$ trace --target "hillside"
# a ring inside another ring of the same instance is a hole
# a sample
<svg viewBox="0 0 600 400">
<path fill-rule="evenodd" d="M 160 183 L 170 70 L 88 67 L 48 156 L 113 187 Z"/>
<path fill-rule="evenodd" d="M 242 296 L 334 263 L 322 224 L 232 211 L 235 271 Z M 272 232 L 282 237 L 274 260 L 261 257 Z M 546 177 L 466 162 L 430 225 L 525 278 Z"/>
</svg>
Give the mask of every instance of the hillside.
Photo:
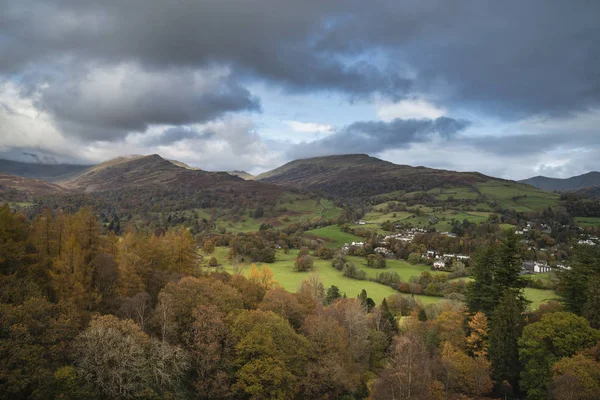
<svg viewBox="0 0 600 400">
<path fill-rule="evenodd" d="M 600 172 L 594 171 L 588 173 L 564 179 L 544 177 L 545 176 L 538 176 L 519 181 L 523 183 L 529 184 L 543 190 L 556 191 L 574 190 L 597 186 L 600 186 Z"/>
<path fill-rule="evenodd" d="M 62 185 L 68 190 L 64 193 L 39 199 L 40 205 L 56 209 L 64 207 L 75 210 L 82 205 L 92 205 L 99 214 L 110 216 L 115 215 L 120 219 L 135 220 L 137 224 L 152 225 L 168 223 L 171 227 L 183 222 L 198 229 L 242 231 L 257 231 L 261 224 L 280 226 L 320 218 L 333 218 L 341 212 L 334 204 L 320 199 L 315 196 L 292 193 L 282 187 L 267 183 L 245 180 L 225 172 L 211 172 L 183 167 L 172 161 L 156 155 L 120 157 L 95 166 Z"/>
<path fill-rule="evenodd" d="M 0 172 L 26 178 L 40 179 L 52 182 L 57 182 L 71 179 L 91 167 L 89 165 L 63 164 L 48 164 L 30 163 L 8 160 L 4 159 L 0 159 Z"/>
<path fill-rule="evenodd" d="M 484 182 L 493 179 L 479 173 L 471 172 L 464 173 L 403 165 L 398 165 L 363 154 L 351 154 L 303 159 L 292 161 L 276 169 L 257 176 L 257 180 L 276 184 L 291 188 L 321 191 L 330 195 L 359 197 L 376 195 L 401 190 L 406 192 L 425 191 L 440 187 L 456 187 L 472 185 L 478 182 Z"/>
<path fill-rule="evenodd" d="M 57 185 L 38 179 L 30 179 L 3 173 L 0 173 L 0 202 L 29 202 L 37 197 L 55 194 L 64 193 L 65 189 Z"/>
<path fill-rule="evenodd" d="M 255 178 L 255 176 L 251 174 L 244 171 L 235 170 L 233 171 L 226 171 L 231 175 L 236 176 L 245 180 L 254 180 Z"/>
<path fill-rule="evenodd" d="M 362 154 L 353 154 L 296 160 L 256 177 L 257 181 L 273 183 L 284 187 L 314 191 L 345 200 L 361 200 L 371 204 L 378 204 L 393 200 L 402 202 L 408 205 L 425 204 L 432 206 L 456 207 L 460 208 L 469 207 L 487 212 L 498 207 L 526 212 L 540 210 L 558 202 L 558 196 L 535 188 L 529 185 L 491 177 L 475 172 L 459 172 L 404 165 L 399 165 Z"/>
<path fill-rule="evenodd" d="M 184 188 L 207 189 L 217 185 L 238 186 L 245 181 L 225 173 L 208 172 L 180 166 L 155 154 L 156 155 L 142 156 L 120 157 L 94 166 L 75 178 L 63 184 L 66 188 L 91 192 L 110 190 L 138 188 L 147 188 L 161 186 L 176 189 Z"/>
</svg>

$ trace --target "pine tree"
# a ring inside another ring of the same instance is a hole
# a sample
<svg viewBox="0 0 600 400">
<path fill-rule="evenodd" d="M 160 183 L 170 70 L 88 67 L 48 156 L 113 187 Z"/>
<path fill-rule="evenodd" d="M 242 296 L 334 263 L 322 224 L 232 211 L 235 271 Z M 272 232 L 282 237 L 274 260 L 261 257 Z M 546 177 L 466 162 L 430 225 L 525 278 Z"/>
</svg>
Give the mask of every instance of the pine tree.
<svg viewBox="0 0 600 400">
<path fill-rule="evenodd" d="M 521 367 L 519 360 L 518 341 L 522 333 L 524 324 L 523 314 L 524 310 L 524 304 L 520 299 L 518 294 L 513 291 L 507 291 L 494 311 L 490 320 L 489 343 L 489 356 L 493 369 L 493 377 L 496 382 L 500 382 L 507 381 L 514 389 L 518 391 L 518 384 Z"/>
<path fill-rule="evenodd" d="M 397 321 L 393 314 L 390 310 L 388 305 L 386 299 L 384 298 L 381 304 L 381 309 L 382 317 L 385 322 L 384 328 L 387 332 L 386 333 L 391 337 L 400 330 L 399 329 Z"/>
</svg>

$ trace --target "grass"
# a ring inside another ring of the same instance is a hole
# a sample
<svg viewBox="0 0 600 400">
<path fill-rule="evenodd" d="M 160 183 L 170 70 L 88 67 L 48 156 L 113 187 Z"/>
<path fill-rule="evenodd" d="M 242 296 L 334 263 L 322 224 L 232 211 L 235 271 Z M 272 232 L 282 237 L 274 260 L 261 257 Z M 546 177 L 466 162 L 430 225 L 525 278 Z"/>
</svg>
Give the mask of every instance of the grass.
<svg viewBox="0 0 600 400">
<path fill-rule="evenodd" d="M 530 288 L 525 288 L 524 291 L 525 297 L 531 302 L 530 307 L 531 310 L 535 310 L 544 302 L 550 300 L 556 300 L 558 297 L 555 291 L 551 290 L 547 290 Z"/>
<path fill-rule="evenodd" d="M 385 298 L 397 292 L 391 288 L 374 282 L 355 280 L 344 276 L 342 273 L 331 266 L 331 261 L 327 260 L 315 259 L 312 273 L 317 273 L 321 281 L 326 289 L 333 285 L 337 286 L 343 294 L 344 292 L 349 297 L 356 297 L 364 288 L 369 296 L 378 304 Z M 278 250 L 276 261 L 270 264 L 266 264 L 273 272 L 274 279 L 284 288 L 289 291 L 293 292 L 297 291 L 301 283 L 309 277 L 309 273 L 305 272 L 297 272 L 293 271 L 293 265 L 297 255 L 297 251 L 291 251 L 288 255 Z M 249 273 L 250 264 L 241 264 L 237 266 L 226 265 L 225 269 L 230 272 L 234 272 L 239 268 L 243 274 Z M 215 256 L 217 256 L 217 250 L 223 255 L 223 250 L 216 249 Z"/>
<path fill-rule="evenodd" d="M 411 278 L 419 275 L 425 271 L 431 272 L 433 274 L 446 274 L 446 272 L 440 271 L 431 271 L 430 267 L 426 265 L 414 265 L 402 260 L 386 260 L 387 267 L 383 269 L 376 269 L 367 267 L 366 259 L 364 257 L 348 256 L 347 259 L 352 262 L 366 273 L 367 277 L 371 278 L 375 278 L 379 272 L 397 272 L 404 282 L 408 282 Z"/>
<path fill-rule="evenodd" d="M 328 247 L 332 248 L 336 248 L 340 247 L 346 243 L 350 243 L 356 241 L 362 241 L 363 239 L 357 236 L 341 231 L 340 227 L 336 225 L 331 225 L 326 227 L 310 230 L 305 232 L 306 235 L 321 238 L 327 241 Z"/>
<path fill-rule="evenodd" d="M 325 288 L 335 285 L 349 297 L 356 297 L 364 288 L 373 300 L 378 304 L 385 298 L 398 292 L 384 285 L 366 280 L 361 281 L 349 278 L 331 266 L 331 261 L 314 258 L 314 264 L 313 273 L 317 273 Z M 302 282 L 310 277 L 308 272 L 294 272 L 293 267 L 298 251 L 293 250 L 286 254 L 282 251 L 277 251 L 275 263 L 266 264 L 273 272 L 274 278 L 282 287 L 291 292 L 296 292 Z M 386 269 L 374 269 L 366 267 L 366 262 L 364 258 L 351 256 L 347 258 L 366 272 L 368 277 L 374 278 L 378 272 L 397 272 L 406 283 L 411 277 L 417 276 L 424 271 L 428 271 L 434 274 L 445 274 L 445 272 L 437 271 L 431 271 L 429 267 L 424 265 L 413 265 L 400 260 L 388 260 Z M 206 260 L 213 256 L 217 258 L 219 262 L 228 272 L 233 273 L 240 271 L 246 275 L 249 271 L 252 264 L 248 263 L 233 265 L 227 261 L 228 247 L 216 247 L 213 254 L 205 255 Z M 558 298 L 553 290 L 525 288 L 524 292 L 527 299 L 532 302 L 530 306 L 532 310 L 536 309 L 545 301 Z M 432 304 L 442 300 L 442 297 L 419 295 L 413 296 L 424 304 Z M 549 279 L 548 274 L 536 274 L 535 278 Z M 458 278 L 469 281 L 472 278 Z"/>
<path fill-rule="evenodd" d="M 575 221 L 579 227 L 600 227 L 600 217 L 575 217 Z"/>
<path fill-rule="evenodd" d="M 553 193 L 540 190 L 528 185 L 508 182 L 491 181 L 477 184 L 478 190 L 491 201 L 495 201 L 504 208 L 511 209 L 522 212 L 540 211 L 550 206 L 558 204 L 559 196 Z"/>
</svg>

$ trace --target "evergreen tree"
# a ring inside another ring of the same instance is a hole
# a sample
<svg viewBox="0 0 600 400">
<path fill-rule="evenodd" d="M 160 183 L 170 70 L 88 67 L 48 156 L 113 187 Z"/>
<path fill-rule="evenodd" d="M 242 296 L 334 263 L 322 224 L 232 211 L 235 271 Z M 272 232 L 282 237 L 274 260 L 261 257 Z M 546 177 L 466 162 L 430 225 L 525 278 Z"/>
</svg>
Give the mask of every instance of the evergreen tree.
<svg viewBox="0 0 600 400">
<path fill-rule="evenodd" d="M 562 270 L 558 273 L 559 281 L 557 288 L 557 292 L 561 296 L 567 310 L 576 314 L 582 315 L 585 307 L 589 311 L 593 308 L 599 309 L 598 298 L 593 296 L 587 306 L 589 294 L 598 294 L 587 288 L 598 285 L 600 278 L 600 246 L 575 246 L 574 257 L 569 269 Z"/>
<path fill-rule="evenodd" d="M 327 289 L 326 294 L 326 304 L 330 304 L 332 303 L 339 298 L 341 298 L 341 294 L 338 287 L 334 285 L 331 286 L 331 287 Z"/>
<path fill-rule="evenodd" d="M 396 319 L 390 310 L 388 305 L 386 299 L 384 298 L 381 304 L 381 308 L 382 318 L 385 322 L 384 329 L 388 335 L 391 337 L 400 330 Z"/>
<path fill-rule="evenodd" d="M 519 378 L 521 367 L 519 360 L 518 341 L 523 330 L 524 321 L 523 316 L 524 304 L 519 297 L 514 291 L 507 291 L 494 311 L 490 320 L 489 343 L 489 356 L 493 369 L 493 378 L 498 383 L 506 381 L 517 391 Z"/>
</svg>

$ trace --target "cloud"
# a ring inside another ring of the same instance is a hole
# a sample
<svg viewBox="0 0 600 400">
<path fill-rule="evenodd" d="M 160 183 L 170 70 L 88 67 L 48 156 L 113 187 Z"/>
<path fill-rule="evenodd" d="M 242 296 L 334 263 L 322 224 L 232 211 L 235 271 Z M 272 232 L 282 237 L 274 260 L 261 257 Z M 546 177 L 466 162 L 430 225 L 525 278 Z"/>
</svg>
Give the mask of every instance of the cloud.
<svg viewBox="0 0 600 400">
<path fill-rule="evenodd" d="M 302 122 L 298 121 L 288 120 L 289 121 L 284 121 L 293 131 L 301 133 L 329 133 L 333 131 L 334 127 L 328 124 L 322 124 L 310 122 Z"/>
<path fill-rule="evenodd" d="M 447 140 L 452 138 L 458 133 L 470 125 L 468 121 L 454 119 L 446 117 L 441 117 L 436 119 L 395 119 L 389 122 L 379 121 L 372 121 L 356 122 L 327 137 L 312 142 L 303 142 L 292 147 L 287 154 L 291 158 L 303 158 L 322 155 L 354 153 L 379 153 L 389 149 L 408 148 L 411 144 L 431 141 L 436 139 Z"/>
<path fill-rule="evenodd" d="M 113 67 L 95 66 L 79 71 L 77 76 L 59 76 L 39 89 L 38 108 L 46 110 L 51 113 L 62 130 L 69 135 L 91 140 L 113 140 L 124 137 L 131 132 L 145 132 L 150 125 L 181 125 L 204 122 L 221 116 L 228 112 L 255 110 L 260 108 L 259 101 L 246 90 L 232 80 L 227 70 L 219 68 L 201 70 L 175 69 L 160 71 L 147 70 L 136 65 L 128 64 L 122 64 Z"/>
<path fill-rule="evenodd" d="M 211 139 L 215 137 L 215 133 L 210 131 L 199 132 L 192 128 L 188 127 L 173 127 L 165 130 L 156 135 L 149 136 L 145 134 L 142 139 L 145 146 L 165 146 L 188 139 L 205 140 Z"/>
<path fill-rule="evenodd" d="M 425 100 L 416 98 L 414 99 L 406 99 L 395 103 L 387 102 L 383 102 L 377 106 L 377 116 L 384 121 L 389 121 L 397 118 L 406 119 L 414 118 L 416 119 L 425 118 L 434 119 L 445 115 L 447 111 L 443 108 L 439 107 Z"/>
</svg>

